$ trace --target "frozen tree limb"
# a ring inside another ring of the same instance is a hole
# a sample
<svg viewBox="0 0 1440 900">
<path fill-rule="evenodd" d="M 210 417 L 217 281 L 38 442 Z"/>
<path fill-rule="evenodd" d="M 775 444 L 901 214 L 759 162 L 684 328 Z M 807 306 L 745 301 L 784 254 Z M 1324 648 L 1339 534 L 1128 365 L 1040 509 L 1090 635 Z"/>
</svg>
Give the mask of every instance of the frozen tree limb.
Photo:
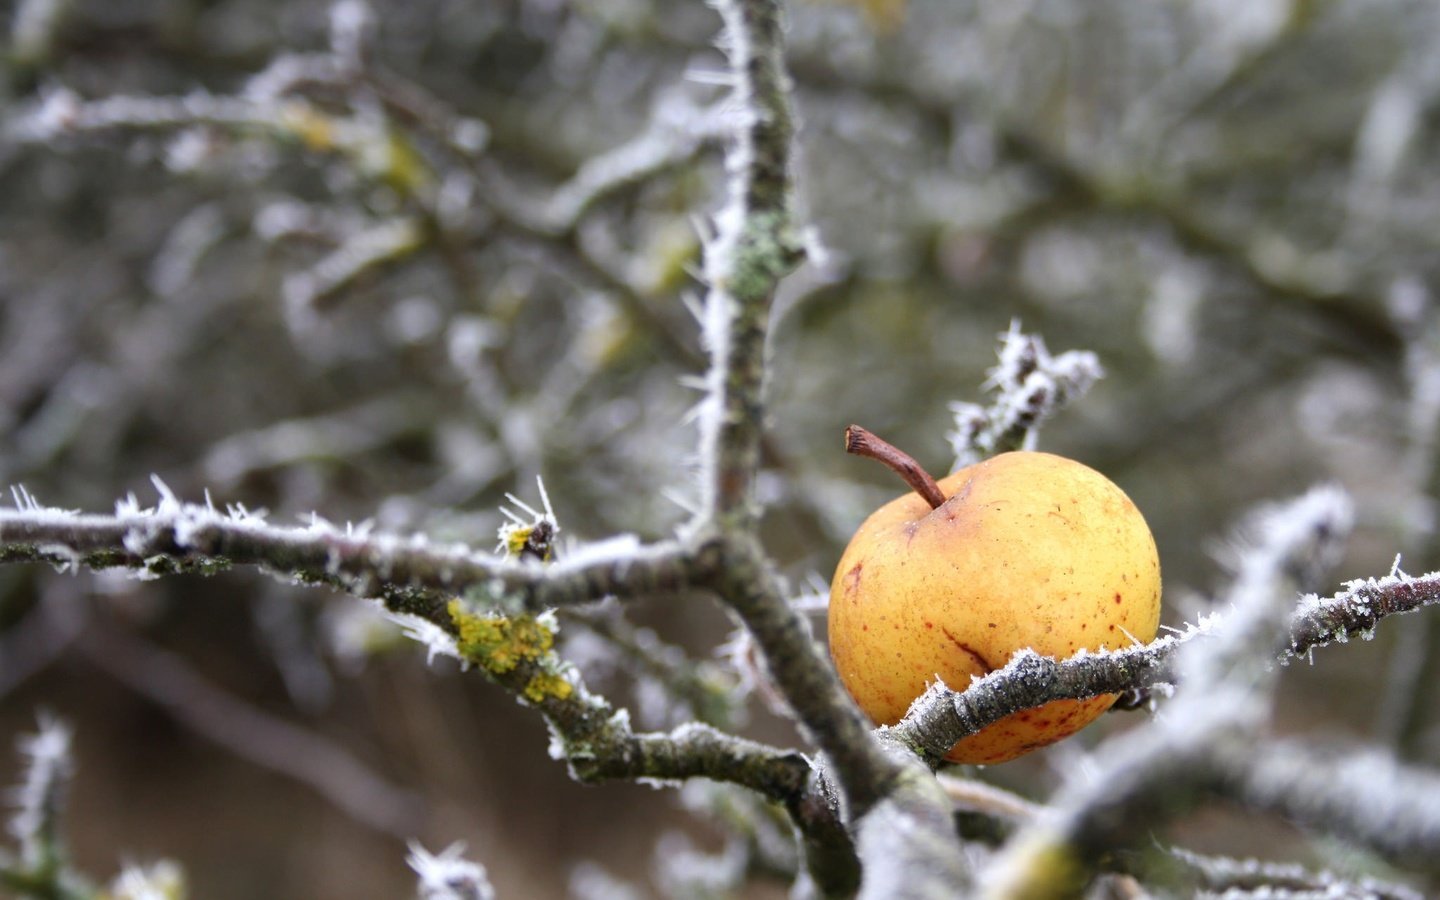
<svg viewBox="0 0 1440 900">
<path fill-rule="evenodd" d="M 747 522 L 753 518 L 751 488 L 759 464 L 765 341 L 770 308 L 779 281 L 802 261 L 803 253 L 792 217 L 790 160 L 793 126 L 789 102 L 790 85 L 784 64 L 780 4 L 766 0 L 726 0 L 717 5 L 725 21 L 723 47 L 729 56 L 738 128 L 727 154 L 728 198 L 716 217 L 716 233 L 704 246 L 704 276 L 710 287 L 704 303 L 704 335 L 712 363 L 707 379 L 708 396 L 701 424 L 703 509 L 706 516 Z"/>
<path fill-rule="evenodd" d="M 365 528 L 339 528 L 317 518 L 309 527 L 279 527 L 240 507 L 221 513 L 211 505 L 183 504 L 167 492 L 155 508 L 141 508 L 133 498 L 118 503 L 114 516 L 82 514 L 22 502 L 24 508 L 0 510 L 0 563 L 39 562 L 96 569 L 129 568 L 143 577 L 182 572 L 213 574 L 232 565 L 253 565 L 283 580 L 326 585 L 363 597 L 383 597 L 393 611 L 417 614 L 443 626 L 450 621 L 443 608 L 450 596 L 472 590 L 534 610 L 598 600 L 605 595 L 665 592 L 696 584 L 696 571 L 679 544 L 642 545 L 624 540 L 609 548 L 599 546 L 551 566 L 508 562 L 461 544 L 433 545 L 422 535 L 407 537 L 368 533 Z"/>
<path fill-rule="evenodd" d="M 828 690 L 824 669 L 782 655 L 810 638 L 787 631 L 790 614 L 746 594 L 765 588 L 781 596 L 757 549 L 736 557 L 730 544 L 715 541 L 691 558 L 681 544 L 640 550 L 629 544 L 624 554 L 585 553 L 544 567 L 504 563 L 467 548 L 432 548 L 422 541 L 347 533 L 325 525 L 281 529 L 250 516 L 227 516 L 207 507 L 185 506 L 171 500 L 150 511 L 124 504 L 116 516 L 87 516 L 40 508 L 0 511 L 0 559 L 104 567 L 122 565 L 150 572 L 213 571 L 231 564 L 256 564 L 284 578 L 321 581 L 366 595 L 389 595 L 393 609 L 424 615 L 438 627 L 450 626 L 440 600 L 469 587 L 496 588 L 530 610 L 593 599 L 605 594 L 713 587 L 723 596 L 740 598 L 757 635 L 772 634 L 769 664 L 798 710 L 812 708 L 811 698 Z M 894 729 L 903 741 L 936 759 L 957 740 L 1014 711 L 1064 697 L 1083 697 L 1176 680 L 1173 657 L 1179 647 L 1211 633 L 1216 622 L 1207 620 L 1183 635 L 1164 637 L 1149 645 L 1059 662 L 1025 653 L 959 695 L 936 687 L 922 697 L 906 721 Z M 1332 598 L 1307 598 L 1292 615 L 1284 657 L 1301 656 L 1318 646 L 1370 633 L 1382 618 L 1440 602 L 1440 574 L 1411 577 L 1399 574 L 1353 583 Z M 845 726 L 809 724 L 824 746 L 842 747 Z M 640 744 L 620 756 L 660 767 L 652 744 Z M 861 754 L 845 764 L 864 773 L 869 765 Z M 674 760 L 655 777 L 681 777 Z M 384 589 L 386 582 L 407 586 L 402 592 Z"/>
<path fill-rule="evenodd" d="M 490 198 L 507 220 L 535 234 L 554 239 L 573 238 L 582 220 L 597 204 L 618 193 L 691 161 L 702 149 L 734 131 L 733 115 L 728 105 L 705 109 L 677 99 L 658 105 L 646 130 L 631 140 L 586 161 L 567 181 L 557 187 L 542 205 L 522 198 L 494 167 L 487 167 L 486 180 Z"/>
<path fill-rule="evenodd" d="M 678 544 L 644 548 L 633 542 L 577 554 L 550 565 L 507 563 L 464 547 L 432 548 L 423 540 L 358 534 L 318 522 L 308 528 L 280 528 L 248 512 L 219 513 L 211 507 L 180 503 L 168 494 L 154 510 L 126 501 L 114 516 L 89 516 L 41 507 L 23 493 L 22 509 L 0 511 L 0 562 L 40 561 L 93 568 L 124 566 L 154 575 L 180 571 L 213 573 L 234 564 L 256 565 L 278 577 L 334 586 L 364 596 L 382 596 L 391 610 L 428 623 L 433 640 L 460 632 L 446 599 L 474 587 L 491 598 L 507 597 L 512 608 L 537 609 L 596 599 L 611 592 L 632 596 L 713 584 L 722 595 L 740 598 L 736 605 L 771 645 L 771 668 L 784 674 L 795 707 L 809 710 L 816 695 L 841 708 L 858 751 L 847 750 L 824 715 L 813 718 L 843 765 L 867 773 L 865 752 L 874 746 L 862 721 L 834 695 L 838 688 L 811 647 L 803 622 L 789 608 L 761 557 L 732 558 L 723 542 L 712 542 L 691 555 Z M 794 774 L 775 779 L 776 757 L 756 757 L 754 746 L 695 725 L 682 734 L 635 736 L 616 711 L 562 674 L 566 689 L 534 659 L 492 676 L 519 697 L 528 695 L 564 741 L 573 771 L 581 780 L 615 778 L 678 779 L 701 776 L 740 783 L 794 807 L 798 827 L 821 835 L 824 851 L 811 856 L 822 861 L 846 857 L 848 843 L 829 804 L 808 789 L 799 790 Z M 871 773 L 863 797 L 878 794 L 885 779 Z M 785 766 L 811 771 L 804 758 L 792 754 Z M 847 870 L 830 863 L 831 879 Z M 758 595 L 754 579 L 774 593 Z"/>
<path fill-rule="evenodd" d="M 835 767 L 837 780 L 858 818 L 889 792 L 899 770 L 869 736 L 867 724 L 814 646 L 807 623 L 791 608 L 766 556 L 751 533 L 755 523 L 753 484 L 760 463 L 766 335 L 771 304 L 779 281 L 802 260 L 802 249 L 792 220 L 790 158 L 793 135 L 780 6 L 773 0 L 726 0 L 718 5 L 726 25 L 722 44 L 729 58 L 739 130 L 727 154 L 728 199 L 716 218 L 716 234 L 705 244 L 705 277 L 710 287 L 704 305 L 704 335 L 711 360 L 701 417 L 702 503 L 696 530 L 719 529 L 708 568 L 721 599 L 740 616 L 763 653 L 769 673 L 804 726 Z M 950 832 L 951 852 L 957 848 Z"/>
<path fill-rule="evenodd" d="M 288 313 L 293 321 L 300 322 L 327 306 L 341 293 L 359 280 L 403 260 L 423 247 L 427 236 L 419 222 L 408 218 L 396 218 L 379 222 L 348 236 L 341 245 L 305 270 L 287 276 L 282 287 L 282 293 Z"/>
<path fill-rule="evenodd" d="M 21 750 L 28 760 L 24 781 L 15 791 L 16 811 L 10 821 L 10 831 L 20 842 L 22 864 L 36 872 L 58 871 L 63 854 L 59 820 L 72 771 L 71 748 L 72 734 L 68 726 L 49 718 L 43 718 L 35 734 L 21 740 Z"/>
<path fill-rule="evenodd" d="M 292 134 L 299 123 L 297 119 L 286 119 L 281 108 L 239 98 L 197 93 L 182 97 L 116 96 L 87 102 L 68 90 L 55 89 L 45 96 L 40 104 L 5 121 L 0 133 L 5 139 L 22 143 L 45 143 L 79 135 L 129 131 L 169 131 L 197 126 L 206 126 Z M 299 107 L 291 107 L 291 116 L 300 113 Z"/>
<path fill-rule="evenodd" d="M 126 503 L 113 516 L 89 515 L 36 507 L 0 511 L 0 562 L 40 562 L 96 568 L 125 567 L 156 575 L 172 571 L 211 572 L 233 565 L 256 565 L 282 579 L 325 584 L 363 596 L 387 596 L 396 611 L 421 614 L 441 625 L 449 621 L 440 608 L 449 596 L 475 588 L 493 592 L 531 610 L 584 603 L 611 594 L 631 595 L 716 586 L 725 594 L 739 589 L 716 582 L 730 562 L 748 573 L 760 562 L 748 553 L 730 557 L 718 541 L 693 557 L 682 544 L 599 546 L 546 566 L 505 562 L 463 545 L 432 545 L 421 537 L 408 538 L 340 529 L 320 521 L 308 527 L 276 527 L 253 515 L 228 515 L 205 506 L 166 501 L 153 510 Z M 1011 712 L 1057 698 L 1090 696 L 1171 681 L 1175 677 L 1170 658 L 1178 646 L 1207 633 L 1214 621 L 1207 619 L 1182 635 L 1163 637 L 1148 645 L 1058 661 L 1024 653 L 959 696 L 935 687 L 917 703 L 915 714 L 897 728 L 907 740 L 928 748 L 945 746 Z M 1416 577 L 1397 574 L 1352 583 L 1329 598 L 1306 598 L 1293 614 L 1285 656 L 1303 656 L 1315 648 L 1371 632 L 1382 618 L 1440 602 L 1440 572 Z M 948 697 L 956 696 L 954 716 L 970 725 L 937 725 Z"/>
<path fill-rule="evenodd" d="M 1162 636 L 1150 644 L 1099 654 L 1087 654 L 1060 661 L 1030 653 L 1019 653 L 1004 667 L 974 681 L 967 689 L 958 692 L 941 684 L 932 685 L 912 707 L 905 720 L 890 730 L 937 763 L 955 742 L 1009 715 L 1057 699 L 1079 699 L 1178 681 L 1175 656 L 1188 643 L 1209 639 L 1222 619 L 1218 613 L 1179 634 Z M 1396 573 L 1382 578 L 1352 581 L 1340 592 L 1327 598 L 1305 597 L 1291 615 L 1288 642 L 1268 658 L 1283 662 L 1309 655 L 1313 650 L 1354 637 L 1369 637 L 1383 618 L 1440 604 L 1440 572 L 1414 577 Z"/>
<path fill-rule="evenodd" d="M 843 895 L 859 876 L 852 845 L 813 765 L 799 752 L 781 750 L 735 736 L 703 724 L 687 723 L 665 733 L 636 733 L 631 729 L 628 711 L 614 708 L 604 697 L 590 692 L 576 669 L 563 662 L 552 649 L 555 625 L 550 615 L 503 618 L 467 612 L 457 600 L 451 607 L 454 635 L 431 634 L 432 645 L 479 667 L 496 683 L 542 714 L 552 733 L 551 755 L 568 763 L 572 776 L 580 781 L 641 780 L 676 782 L 699 776 L 746 787 L 787 808 L 805 847 L 807 869 L 826 895 Z"/>
</svg>

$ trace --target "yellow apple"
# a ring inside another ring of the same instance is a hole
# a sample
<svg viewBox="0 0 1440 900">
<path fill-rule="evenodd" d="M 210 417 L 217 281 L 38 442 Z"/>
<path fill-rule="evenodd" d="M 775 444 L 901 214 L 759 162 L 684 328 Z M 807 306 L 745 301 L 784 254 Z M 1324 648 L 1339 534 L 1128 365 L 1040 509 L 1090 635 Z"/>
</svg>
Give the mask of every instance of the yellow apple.
<svg viewBox="0 0 1440 900">
<path fill-rule="evenodd" d="M 1079 462 L 1045 452 L 1007 452 L 940 479 L 936 507 L 914 492 L 883 505 L 862 524 L 840 560 L 832 585 L 829 615 L 830 650 L 841 679 L 859 706 L 877 723 L 895 724 L 930 683 L 938 679 L 961 691 L 972 679 L 1002 666 L 1022 647 L 1063 660 L 1081 650 L 1114 649 L 1153 639 L 1158 626 L 1161 582 L 1158 557 L 1152 534 L 1135 504 L 1109 479 Z M 1059 701 L 1016 713 L 957 743 L 946 756 L 957 763 L 994 763 L 1009 760 L 1080 731 L 1115 702 L 1115 694 L 1081 701 Z"/>
</svg>

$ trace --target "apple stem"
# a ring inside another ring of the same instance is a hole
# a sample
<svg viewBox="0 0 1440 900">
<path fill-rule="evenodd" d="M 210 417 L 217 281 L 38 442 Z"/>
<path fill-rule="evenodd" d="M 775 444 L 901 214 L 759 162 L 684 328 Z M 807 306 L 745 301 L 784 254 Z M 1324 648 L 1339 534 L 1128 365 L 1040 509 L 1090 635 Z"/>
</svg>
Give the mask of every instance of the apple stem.
<svg viewBox="0 0 1440 900">
<path fill-rule="evenodd" d="M 845 433 L 845 448 L 847 453 L 871 458 L 882 462 L 894 471 L 933 508 L 941 506 L 946 500 L 936 481 L 913 457 L 858 425 L 849 425 Z"/>
</svg>

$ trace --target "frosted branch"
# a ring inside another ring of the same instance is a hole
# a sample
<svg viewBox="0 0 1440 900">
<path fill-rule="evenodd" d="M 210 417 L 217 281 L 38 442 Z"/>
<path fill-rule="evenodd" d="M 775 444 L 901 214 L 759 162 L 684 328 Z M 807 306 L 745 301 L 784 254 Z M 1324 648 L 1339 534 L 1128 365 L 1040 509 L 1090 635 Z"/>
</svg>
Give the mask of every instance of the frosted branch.
<svg viewBox="0 0 1440 900">
<path fill-rule="evenodd" d="M 41 718 L 37 732 L 22 738 L 19 747 L 27 762 L 23 782 L 14 792 L 16 811 L 10 821 L 10 832 L 20 843 L 22 863 L 32 871 L 53 871 L 59 866 L 62 853 L 59 821 L 73 767 L 71 756 L 72 733 L 67 725 L 51 718 Z"/>
<path fill-rule="evenodd" d="M 3 137 L 21 143 L 48 143 L 65 138 L 120 132 L 170 131 L 197 126 L 205 126 L 244 130 L 269 131 L 292 134 L 296 120 L 285 120 L 283 108 L 242 98 L 196 93 L 182 97 L 116 96 L 86 102 L 68 89 L 53 89 L 39 103 L 4 123 Z M 291 107 L 292 115 L 299 111 L 299 107 Z"/>
<path fill-rule="evenodd" d="M 661 104 L 654 114 L 647 130 L 626 143 L 586 161 L 571 178 L 555 190 L 543 208 L 524 214 L 538 230 L 559 236 L 571 232 L 594 206 L 613 194 L 689 162 L 707 145 L 734 129 L 733 117 L 727 107 L 701 109 L 680 101 Z"/>
<path fill-rule="evenodd" d="M 358 280 L 407 258 L 424 247 L 427 236 L 421 222 L 408 218 L 397 218 L 377 223 L 346 237 L 341 245 L 305 270 L 288 275 L 281 286 L 287 313 L 293 323 L 302 324 Z"/>
<path fill-rule="evenodd" d="M 704 245 L 704 275 L 709 287 L 704 306 L 704 336 L 711 361 L 702 416 L 703 512 L 709 517 L 747 522 L 753 517 L 751 489 L 758 466 L 763 414 L 764 347 L 771 303 L 780 280 L 802 260 L 802 251 L 792 218 L 790 159 L 793 128 L 789 97 L 790 85 L 783 61 L 783 29 L 779 4 L 773 0 L 725 0 L 717 5 L 725 21 L 723 46 L 729 57 L 737 131 L 726 156 L 729 197 L 715 218 L 716 233 Z"/>
<path fill-rule="evenodd" d="M 404 538 L 336 527 L 318 519 L 306 528 L 272 526 L 261 516 L 238 508 L 221 514 L 210 505 L 182 504 L 165 489 L 157 507 L 142 509 L 133 500 L 122 502 L 111 517 L 46 508 L 21 491 L 17 509 L 0 511 L 0 562 L 49 562 L 61 567 L 126 568 L 154 577 L 177 572 L 213 573 L 233 565 L 252 565 L 283 579 L 331 586 L 363 596 L 381 596 L 390 610 L 424 623 L 433 640 L 446 640 L 449 652 L 458 654 L 455 619 L 446 604 L 458 593 L 516 612 L 584 602 L 614 593 L 629 596 L 711 585 L 740 601 L 773 651 L 784 655 L 779 667 L 793 687 L 803 681 L 804 688 L 793 695 L 797 709 L 814 708 L 812 697 L 824 697 L 827 712 L 816 717 L 847 715 L 849 746 L 872 747 L 857 714 L 847 706 L 810 644 L 802 622 L 788 607 L 771 580 L 772 602 L 761 602 L 748 581 L 754 563 L 737 569 L 716 542 L 691 550 L 677 544 L 646 547 L 630 539 L 583 548 L 559 562 L 544 565 L 501 561 L 462 545 L 435 546 L 422 536 Z M 756 747 L 707 729 L 669 736 L 634 736 L 623 716 L 584 690 L 574 672 L 554 672 L 533 660 L 491 676 L 518 697 L 529 697 L 562 738 L 577 778 L 680 778 L 697 776 L 736 781 L 775 799 L 789 799 L 808 823 L 824 823 L 823 810 L 794 789 L 793 776 L 777 779 L 768 768 L 776 758 L 757 759 Z M 828 842 L 837 840 L 832 809 L 826 831 Z M 781 754 L 791 763 L 809 769 L 801 756 Z M 868 775 L 871 794 L 883 779 Z M 781 613 L 778 624 L 766 611 Z"/>
<path fill-rule="evenodd" d="M 1179 848 L 1170 848 L 1170 856 L 1184 867 L 1182 874 L 1197 889 L 1215 892 L 1253 892 L 1252 897 L 1283 896 L 1279 891 L 1290 891 L 1295 896 L 1330 896 L 1375 898 L 1379 900 L 1421 900 L 1421 893 L 1405 886 L 1367 878 L 1350 880 L 1325 870 L 1313 871 L 1297 865 L 1202 855 Z"/>
<path fill-rule="evenodd" d="M 956 458 L 955 468 L 967 466 L 1003 452 L 1021 449 L 1033 449 L 1040 425 L 1066 405 L 1084 395 L 1104 373 L 1095 354 L 1087 351 L 1069 351 L 1052 357 L 1040 336 L 1021 333 L 1017 320 L 1001 338 L 997 365 L 988 371 L 987 387 L 996 395 L 987 406 L 970 403 L 953 403 L 954 430 L 948 435 Z"/>
<path fill-rule="evenodd" d="M 476 592 L 494 602 L 536 610 L 597 600 L 609 594 L 658 593 L 692 585 L 696 580 L 687 556 L 674 544 L 643 546 L 632 540 L 585 549 L 563 562 L 548 566 L 505 561 L 462 544 L 437 544 L 423 535 L 403 536 L 368 533 L 367 528 L 338 527 L 317 517 L 308 527 L 277 526 L 240 507 L 222 513 L 210 505 L 184 504 L 167 494 L 156 508 L 142 508 L 132 499 L 120 502 L 114 515 L 85 514 L 30 505 L 19 509 L 0 510 L 0 563 L 48 562 L 59 567 L 127 568 L 146 578 L 181 572 L 212 574 L 233 565 L 255 566 L 281 580 L 329 586 L 363 597 L 381 597 L 392 611 L 415 614 L 450 628 L 443 604 L 456 593 Z"/>
<path fill-rule="evenodd" d="M 474 631 L 503 626 L 497 618 L 461 613 L 456 615 L 460 639 L 457 649 L 462 658 L 481 667 L 493 681 L 542 715 L 551 731 L 551 756 L 567 761 L 573 778 L 586 782 L 622 779 L 674 784 L 698 776 L 745 787 L 786 807 L 806 849 L 806 865 L 817 883 L 830 886 L 854 882 L 858 865 L 835 804 L 831 802 L 810 762 L 799 752 L 774 748 L 697 723 L 687 723 L 665 733 L 637 733 L 632 730 L 628 710 L 614 708 L 604 697 L 589 692 L 580 673 L 550 650 L 555 625 L 548 616 L 531 620 L 528 644 L 512 638 L 496 641 L 493 650 L 467 637 Z"/>
<path fill-rule="evenodd" d="M 22 783 L 11 792 L 16 810 L 9 823 L 9 832 L 19 841 L 20 853 L 18 860 L 0 857 L 0 885 L 18 896 L 64 900 L 88 900 L 92 893 L 69 868 L 61 830 L 60 819 L 73 770 L 71 751 L 72 734 L 68 726 L 54 719 L 42 716 L 36 733 L 20 738 L 19 749 L 26 762 Z"/>
<path fill-rule="evenodd" d="M 890 790 L 899 770 L 896 763 L 886 758 L 869 733 L 868 725 L 841 686 L 832 669 L 818 654 L 808 624 L 789 604 L 768 558 L 753 539 L 739 537 L 713 543 L 703 558 L 716 592 L 740 617 L 762 651 L 766 669 L 807 732 L 830 758 L 854 814 L 861 814 Z"/>
<path fill-rule="evenodd" d="M 1216 615 L 1203 618 L 1180 633 L 1163 636 L 1148 644 L 1109 652 L 1081 654 L 1062 661 L 1023 650 L 1005 666 L 974 681 L 961 692 L 940 683 L 933 684 L 913 705 L 904 720 L 890 731 L 937 763 L 954 743 L 1013 713 L 1059 699 L 1078 699 L 1177 682 L 1175 655 L 1185 644 L 1211 635 L 1222 617 Z M 1380 619 L 1440 603 L 1440 572 L 1417 577 L 1397 576 L 1349 583 L 1346 590 L 1327 598 L 1305 598 L 1291 617 L 1289 642 L 1279 653 L 1280 662 L 1307 655 L 1316 648 L 1372 635 Z"/>
</svg>

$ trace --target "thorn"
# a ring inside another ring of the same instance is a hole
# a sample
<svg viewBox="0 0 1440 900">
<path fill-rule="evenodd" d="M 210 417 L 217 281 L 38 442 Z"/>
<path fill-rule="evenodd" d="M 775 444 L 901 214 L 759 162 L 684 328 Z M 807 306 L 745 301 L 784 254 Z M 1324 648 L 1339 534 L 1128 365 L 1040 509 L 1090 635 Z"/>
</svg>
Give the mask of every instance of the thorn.
<svg viewBox="0 0 1440 900">
<path fill-rule="evenodd" d="M 536 477 L 537 486 L 545 512 L 545 517 L 554 527 L 558 533 L 558 521 L 553 511 L 550 499 L 544 485 L 543 479 L 538 473 Z"/>
<path fill-rule="evenodd" d="M 541 517 L 540 513 L 521 500 L 513 494 L 508 492 L 504 495 L 508 500 L 530 516 L 537 519 Z"/>
</svg>

